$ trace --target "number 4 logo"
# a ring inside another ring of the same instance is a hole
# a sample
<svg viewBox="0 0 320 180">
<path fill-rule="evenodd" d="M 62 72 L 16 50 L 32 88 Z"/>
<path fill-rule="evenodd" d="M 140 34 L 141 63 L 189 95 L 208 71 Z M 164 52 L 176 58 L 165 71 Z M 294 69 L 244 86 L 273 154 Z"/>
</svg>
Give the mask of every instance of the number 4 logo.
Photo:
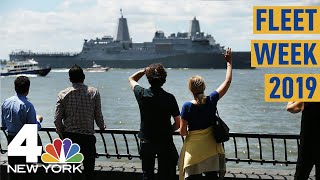
<svg viewBox="0 0 320 180">
<path fill-rule="evenodd" d="M 42 148 L 42 147 L 37 145 L 38 139 L 37 132 L 37 125 L 35 124 L 25 124 L 15 137 L 8 146 L 8 156 L 25 156 L 26 158 L 26 162 L 30 163 L 34 163 L 38 162 L 38 156 L 41 156 Z M 25 139 L 26 141 L 26 146 L 21 146 Z"/>
</svg>

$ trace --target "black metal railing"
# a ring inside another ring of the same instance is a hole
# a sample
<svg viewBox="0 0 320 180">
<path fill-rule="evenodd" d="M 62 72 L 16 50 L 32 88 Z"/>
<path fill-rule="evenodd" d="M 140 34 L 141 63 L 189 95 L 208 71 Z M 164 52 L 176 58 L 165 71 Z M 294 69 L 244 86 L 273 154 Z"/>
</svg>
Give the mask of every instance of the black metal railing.
<svg viewBox="0 0 320 180">
<path fill-rule="evenodd" d="M 230 133 L 230 141 L 223 143 L 226 153 L 226 160 L 230 162 L 245 162 L 251 164 L 251 163 L 270 164 L 276 165 L 277 164 L 285 164 L 283 165 L 295 164 L 299 145 L 299 135 L 283 134 L 274 134 L 242 133 Z M 122 159 L 120 158 L 127 158 L 131 160 L 134 158 L 139 158 L 139 141 L 137 135 L 138 131 L 134 130 L 120 129 L 109 129 L 105 130 L 96 130 L 97 144 L 96 142 L 97 150 L 97 158 L 101 157 Z M 39 132 L 40 140 L 43 145 L 53 142 L 54 138 L 59 138 L 55 132 L 55 128 L 42 128 Z M 2 127 L 1 129 L 6 138 L 0 137 L 0 152 L 4 155 L 7 151 L 7 141 L 6 143 L 7 133 Z M 184 138 L 176 132 L 174 134 L 174 139 L 176 144 L 183 145 Z"/>
</svg>

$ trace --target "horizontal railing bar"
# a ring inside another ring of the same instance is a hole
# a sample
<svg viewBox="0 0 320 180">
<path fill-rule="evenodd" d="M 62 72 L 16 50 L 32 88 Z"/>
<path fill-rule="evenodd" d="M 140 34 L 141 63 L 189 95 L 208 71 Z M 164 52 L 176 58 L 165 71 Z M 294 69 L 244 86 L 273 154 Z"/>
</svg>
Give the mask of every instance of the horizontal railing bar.
<svg viewBox="0 0 320 180">
<path fill-rule="evenodd" d="M 297 134 L 293 134 L 275 133 L 237 133 L 231 132 L 230 135 L 230 137 L 238 137 L 257 138 L 265 138 L 284 139 L 282 138 L 289 139 L 299 139 L 300 136 Z M 138 130 L 120 129 L 107 129 L 105 130 L 95 130 L 96 133 L 104 133 L 123 134 L 138 134 L 139 131 Z M 47 127 L 45 128 L 41 128 L 40 131 L 44 131 L 55 132 L 56 130 L 55 128 L 51 127 Z M 173 135 L 180 135 L 179 132 L 174 132 Z M 3 126 L 2 128 L 1 126 L 1 130 L 4 130 Z"/>
<path fill-rule="evenodd" d="M 249 162 L 264 163 L 271 163 L 286 164 L 296 164 L 296 161 L 285 161 L 271 160 L 267 160 L 251 159 L 243 159 L 231 158 L 227 158 L 226 157 L 227 161 L 240 162 Z"/>
<path fill-rule="evenodd" d="M 246 162 L 250 164 L 254 162 L 255 163 L 260 163 L 261 165 L 265 163 L 280 164 L 286 164 L 284 165 L 292 164 L 296 164 L 296 161 L 291 161 L 287 156 L 288 151 L 286 140 L 296 140 L 298 145 L 300 136 L 296 134 L 270 133 L 237 133 L 233 132 L 229 134 L 232 138 L 234 143 L 228 143 L 228 146 L 234 146 L 234 150 L 235 156 L 226 158 L 227 161 L 239 163 L 240 162 Z M 133 148 L 139 150 L 139 144 L 137 138 L 139 130 L 121 129 L 107 129 L 105 130 L 95 130 L 96 133 L 101 135 L 105 148 L 104 147 L 105 153 L 101 152 L 97 152 L 96 157 L 102 157 L 111 158 L 111 157 L 120 159 L 123 158 L 127 158 L 130 160 L 133 158 L 140 158 L 139 153 L 130 148 Z M 285 141 L 281 147 L 283 146 L 284 148 L 285 159 L 283 160 L 280 158 L 279 160 L 275 159 L 275 147 L 274 140 L 278 140 L 276 139 Z M 262 158 L 267 156 L 263 154 L 262 147 L 261 139 L 269 139 L 272 144 L 270 147 L 270 154 L 272 151 L 272 157 L 265 159 Z M 260 159 L 251 159 L 250 152 L 254 143 L 248 143 L 252 139 L 256 139 L 259 143 L 259 155 Z M 51 134 L 57 131 L 54 127 L 43 127 L 38 131 L 45 132 L 49 137 L 51 143 L 52 141 Z M 242 149 L 240 147 L 247 149 L 248 157 L 244 158 L 239 158 L 238 149 Z M 122 145 L 123 141 L 123 137 L 128 137 L 125 135 L 133 135 L 129 138 L 134 138 L 134 142 L 125 141 L 126 145 Z M 112 144 L 106 144 L 104 135 L 112 135 Z M 8 151 L 1 146 L 4 145 L 0 143 L 0 153 L 4 154 Z M 125 152 L 119 151 L 118 147 L 119 145 L 123 148 L 122 146 L 126 146 Z M 236 143 L 237 139 L 245 139 L 244 144 Z M 182 142 L 184 141 L 184 137 L 180 136 L 179 132 L 174 132 L 173 135 L 182 137 Z M 7 138 L 7 134 L 5 128 L 1 127 L 0 128 Z M 114 135 L 124 135 L 120 140 Z M 116 150 L 111 150 L 112 145 Z M 299 147 L 293 147 L 297 149 Z M 131 152 L 135 152 L 132 155 Z"/>
</svg>

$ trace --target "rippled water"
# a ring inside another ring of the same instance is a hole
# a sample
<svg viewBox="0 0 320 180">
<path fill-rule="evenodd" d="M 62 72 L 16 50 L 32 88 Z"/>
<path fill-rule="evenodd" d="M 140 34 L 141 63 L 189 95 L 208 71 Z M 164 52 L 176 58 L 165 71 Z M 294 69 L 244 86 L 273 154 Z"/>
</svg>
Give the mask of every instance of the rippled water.
<svg viewBox="0 0 320 180">
<path fill-rule="evenodd" d="M 287 113 L 285 109 L 287 103 L 268 103 L 264 102 L 264 74 L 271 73 L 317 73 L 317 69 L 256 69 L 254 70 L 234 70 L 232 84 L 228 92 L 218 103 L 219 114 L 229 126 L 232 132 L 282 133 L 286 133 L 295 134 L 299 133 L 300 123 L 300 115 Z M 107 72 L 101 73 L 86 73 L 86 77 L 85 84 L 98 88 L 101 94 L 102 102 L 102 111 L 108 128 L 113 129 L 131 129 L 138 130 L 140 121 L 140 117 L 138 105 L 130 88 L 127 80 L 130 75 L 137 71 L 137 69 L 112 69 Z M 54 127 L 53 120 L 57 95 L 62 90 L 70 85 L 67 70 L 61 69 L 59 70 L 54 70 L 45 77 L 37 77 L 31 76 L 31 88 L 28 96 L 36 108 L 37 113 L 43 115 L 44 119 L 42 127 Z M 206 94 L 216 89 L 223 81 L 225 77 L 225 70 L 221 69 L 209 69 L 205 70 L 193 69 L 167 69 L 168 75 L 167 81 L 163 88 L 175 95 L 180 108 L 184 102 L 191 100 L 192 96 L 187 87 L 187 79 L 191 76 L 197 74 L 203 76 L 206 82 L 207 87 Z M 14 89 L 13 82 L 16 77 L 1 77 L 1 102 L 14 94 Z M 144 77 L 138 82 L 145 87 L 149 87 L 146 78 Z M 181 141 L 177 141 L 178 147 L 181 147 Z M 256 147 L 258 152 L 259 147 Z M 297 155 L 294 152 L 293 156 Z"/>
</svg>

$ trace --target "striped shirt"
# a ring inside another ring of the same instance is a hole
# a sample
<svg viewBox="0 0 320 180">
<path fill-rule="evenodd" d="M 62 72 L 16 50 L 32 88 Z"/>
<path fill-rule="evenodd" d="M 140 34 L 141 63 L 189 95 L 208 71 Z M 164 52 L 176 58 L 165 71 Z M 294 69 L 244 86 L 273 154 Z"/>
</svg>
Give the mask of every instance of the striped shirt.
<svg viewBox="0 0 320 180">
<path fill-rule="evenodd" d="M 94 122 L 95 120 L 97 125 L 100 129 L 104 129 L 104 123 L 103 116 L 101 110 L 101 100 L 99 92 L 96 88 L 86 86 L 82 83 L 73 83 L 72 87 L 67 88 L 59 93 L 56 105 L 55 120 L 54 122 L 58 133 L 67 132 L 84 134 L 91 135 L 95 134 L 94 127 Z"/>
</svg>

